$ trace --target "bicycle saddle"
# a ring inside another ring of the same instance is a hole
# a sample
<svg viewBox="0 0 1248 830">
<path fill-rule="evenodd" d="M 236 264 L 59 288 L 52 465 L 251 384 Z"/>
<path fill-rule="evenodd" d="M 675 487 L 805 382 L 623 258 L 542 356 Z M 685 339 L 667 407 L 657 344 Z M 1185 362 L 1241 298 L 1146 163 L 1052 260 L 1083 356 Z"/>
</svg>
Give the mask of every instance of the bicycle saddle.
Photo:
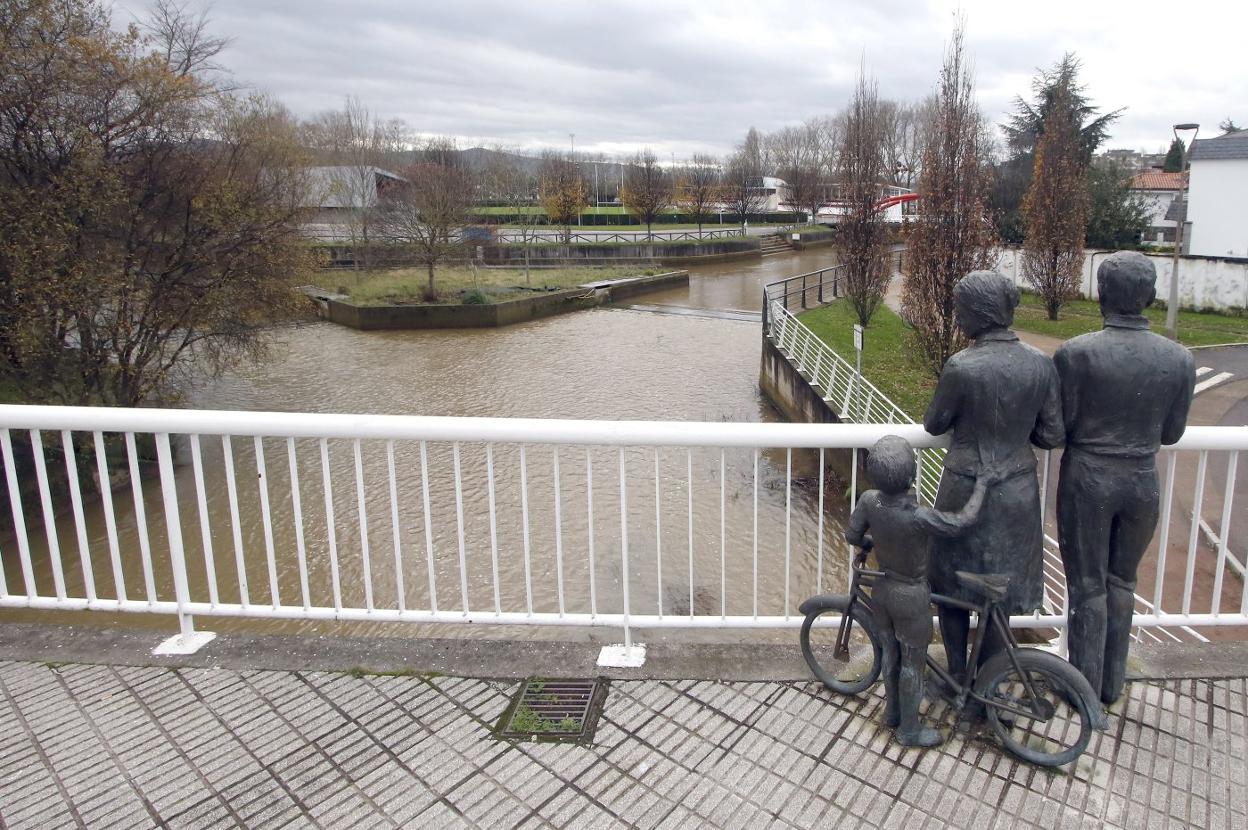
<svg viewBox="0 0 1248 830">
<path fill-rule="evenodd" d="M 1008 575 L 1002 574 L 980 574 L 956 570 L 955 575 L 960 585 L 978 592 L 989 599 L 999 601 L 1005 598 L 1010 580 Z"/>
</svg>

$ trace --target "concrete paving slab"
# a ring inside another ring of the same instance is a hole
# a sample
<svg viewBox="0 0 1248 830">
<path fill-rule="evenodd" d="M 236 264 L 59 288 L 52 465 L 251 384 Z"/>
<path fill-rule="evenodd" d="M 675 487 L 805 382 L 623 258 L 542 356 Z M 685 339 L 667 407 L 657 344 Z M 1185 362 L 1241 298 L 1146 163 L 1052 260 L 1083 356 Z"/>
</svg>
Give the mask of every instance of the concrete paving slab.
<svg viewBox="0 0 1248 830">
<path fill-rule="evenodd" d="M 858 698 L 837 697 L 810 681 L 617 680 L 612 683 L 595 746 L 500 742 L 489 731 L 516 685 L 507 680 L 212 668 L 131 667 L 119 671 L 12 661 L 0 663 L 0 709 L 24 730 L 22 740 L 8 742 L 24 760 L 0 776 L 0 819 L 6 827 L 97 826 L 101 821 L 176 826 L 282 826 L 648 827 L 981 826 L 1073 827 L 1242 826 L 1248 786 L 1240 772 L 1248 747 L 1248 682 L 1242 676 L 1135 681 L 1082 760 L 1066 769 L 1045 770 L 1017 761 L 987 737 L 955 734 L 940 749 L 901 749 L 876 721 L 883 700 L 879 689 Z M 413 752 L 400 748 L 396 736 L 425 734 Z M 222 757 L 237 762 L 240 776 L 220 775 Z M 244 714 L 267 710 L 264 733 Z M 337 713 L 331 730 L 315 712 L 324 709 Z"/>
</svg>

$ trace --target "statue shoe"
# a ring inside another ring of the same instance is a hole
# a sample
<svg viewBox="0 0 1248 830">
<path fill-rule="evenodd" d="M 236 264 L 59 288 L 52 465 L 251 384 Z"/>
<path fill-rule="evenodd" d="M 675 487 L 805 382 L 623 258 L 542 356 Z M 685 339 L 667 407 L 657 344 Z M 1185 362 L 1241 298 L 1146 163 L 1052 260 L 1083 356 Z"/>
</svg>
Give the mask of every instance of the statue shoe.
<svg viewBox="0 0 1248 830">
<path fill-rule="evenodd" d="M 918 747 L 934 747 L 943 743 L 944 737 L 937 729 L 923 727 L 911 732 L 905 732 L 899 729 L 895 734 L 896 741 L 905 746 Z"/>
</svg>

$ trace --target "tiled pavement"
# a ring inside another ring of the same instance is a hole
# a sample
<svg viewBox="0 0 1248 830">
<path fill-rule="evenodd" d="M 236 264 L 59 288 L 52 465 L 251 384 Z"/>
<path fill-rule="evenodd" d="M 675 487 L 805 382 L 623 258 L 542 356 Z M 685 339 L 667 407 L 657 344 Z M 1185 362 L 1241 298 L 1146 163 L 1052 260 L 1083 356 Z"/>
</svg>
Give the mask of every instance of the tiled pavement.
<svg viewBox="0 0 1248 830">
<path fill-rule="evenodd" d="M 836 699 L 811 682 L 612 681 L 594 746 L 499 742 L 489 732 L 515 688 L 514 681 L 300 672 L 116 667 L 0 662 L 0 825 L 11 828 L 76 826 L 104 827 L 692 827 L 1202 827 L 1248 827 L 1246 680 L 1136 681 L 1125 704 L 1074 769 L 1048 771 L 1013 760 L 986 738 L 955 738 L 939 750 L 901 750 L 876 723 L 883 698 Z"/>
</svg>

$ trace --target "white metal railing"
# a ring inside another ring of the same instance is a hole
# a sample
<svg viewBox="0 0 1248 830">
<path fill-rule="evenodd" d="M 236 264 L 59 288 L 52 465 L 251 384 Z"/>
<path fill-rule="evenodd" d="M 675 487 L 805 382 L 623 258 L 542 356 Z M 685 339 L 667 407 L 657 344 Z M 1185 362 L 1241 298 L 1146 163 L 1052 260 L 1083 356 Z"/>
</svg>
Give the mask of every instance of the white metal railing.
<svg viewBox="0 0 1248 830">
<path fill-rule="evenodd" d="M 848 552 L 832 520 L 825 484 L 825 450 L 869 447 L 884 434 L 899 434 L 920 449 L 937 448 L 942 442 L 912 424 L 753 424 L 584 421 L 2 406 L 0 428 L 11 523 L 0 550 L 0 607 L 175 614 L 189 640 L 194 616 L 386 622 L 607 626 L 622 628 L 629 643 L 633 627 L 736 628 L 796 626 L 799 600 L 843 579 Z M 1156 574 L 1135 622 L 1144 627 L 1248 625 L 1248 593 L 1238 578 L 1229 541 L 1238 452 L 1248 447 L 1248 427 L 1192 427 L 1166 458 Z M 1217 551 L 1208 551 L 1175 490 L 1195 466 L 1193 515 L 1208 507 L 1221 514 Z M 1062 626 L 1061 605 L 1012 621 L 1022 627 Z M 115 481 L 118 470 L 129 474 L 129 485 L 91 492 L 83 480 Z M 1224 489 L 1206 488 L 1210 468 L 1225 463 Z M 1183 580 L 1167 579 L 1167 568 L 1183 558 Z"/>
</svg>

